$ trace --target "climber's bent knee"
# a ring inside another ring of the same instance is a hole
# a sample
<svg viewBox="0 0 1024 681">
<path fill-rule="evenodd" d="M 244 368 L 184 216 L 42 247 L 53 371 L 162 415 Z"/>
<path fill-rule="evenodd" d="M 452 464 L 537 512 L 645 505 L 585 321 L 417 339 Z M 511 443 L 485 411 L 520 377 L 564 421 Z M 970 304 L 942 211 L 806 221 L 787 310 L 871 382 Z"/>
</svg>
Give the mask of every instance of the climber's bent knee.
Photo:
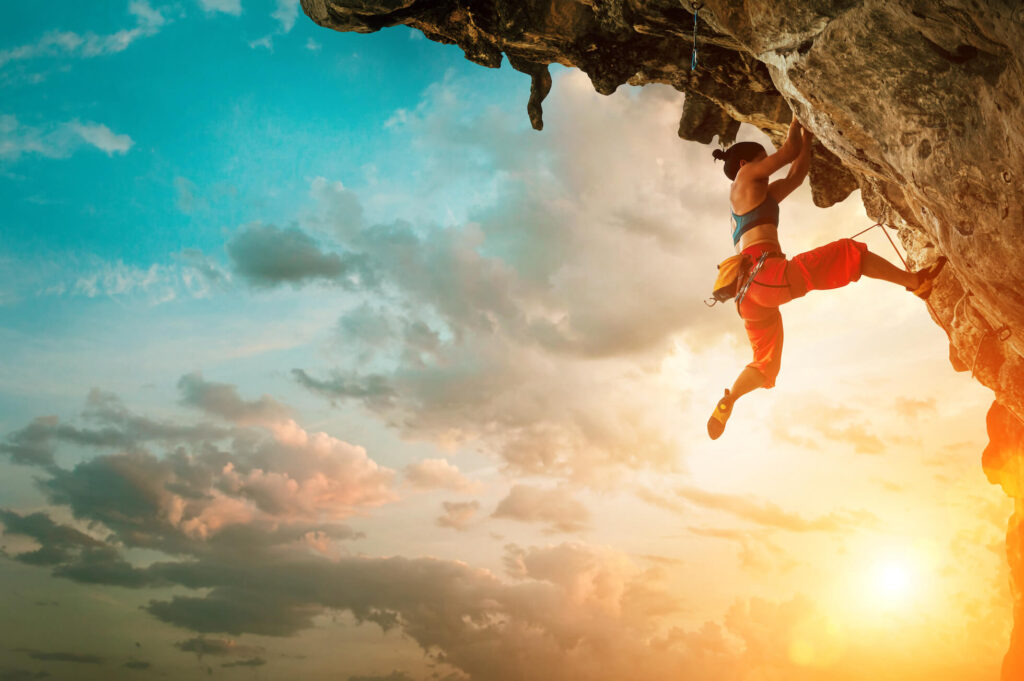
<svg viewBox="0 0 1024 681">
<path fill-rule="evenodd" d="M 790 260 L 787 275 L 788 280 L 795 297 L 812 290 L 824 290 L 838 288 L 858 280 L 862 272 L 862 258 L 867 249 L 866 244 L 846 238 L 838 240 L 807 252 L 795 256 Z"/>
</svg>

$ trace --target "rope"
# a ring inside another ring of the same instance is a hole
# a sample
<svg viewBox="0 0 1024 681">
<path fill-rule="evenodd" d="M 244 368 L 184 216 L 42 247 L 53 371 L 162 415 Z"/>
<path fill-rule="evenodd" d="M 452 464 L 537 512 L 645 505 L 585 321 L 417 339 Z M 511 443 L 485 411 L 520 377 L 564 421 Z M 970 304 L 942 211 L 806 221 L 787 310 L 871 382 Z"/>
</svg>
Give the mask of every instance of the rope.
<svg viewBox="0 0 1024 681">
<path fill-rule="evenodd" d="M 852 236 L 848 238 L 853 239 L 877 227 L 882 228 L 882 233 L 884 234 L 896 253 L 905 270 L 909 270 L 908 264 L 904 258 L 893 240 L 886 229 L 887 226 L 890 229 L 895 229 L 881 223 L 876 222 L 876 223 Z M 929 301 L 925 298 L 925 303 L 931 312 L 935 317 L 939 317 Z"/>
<path fill-rule="evenodd" d="M 1010 338 L 1012 331 L 1006 324 L 998 329 L 989 328 L 982 336 L 978 343 L 971 367 L 971 377 L 975 379 L 976 367 L 982 346 L 989 336 L 994 335 L 1000 342 L 1004 342 Z M 876 223 L 856 234 L 850 239 L 865 233 L 880 226 L 906 270 L 908 265 L 886 229 L 887 225 Z M 953 316 L 953 321 L 955 321 L 961 305 L 972 293 L 966 290 L 964 294 L 954 307 Z M 925 300 L 927 306 L 934 316 L 939 317 L 929 301 Z M 977 329 L 979 328 L 971 319 L 969 314 L 965 318 Z M 1018 419 L 1024 425 L 1024 420 Z"/>
<path fill-rule="evenodd" d="M 703 8 L 704 2 L 690 3 L 693 13 L 693 43 L 691 63 L 691 71 L 696 71 L 698 64 L 698 40 L 697 36 L 698 22 L 698 11 Z"/>
</svg>

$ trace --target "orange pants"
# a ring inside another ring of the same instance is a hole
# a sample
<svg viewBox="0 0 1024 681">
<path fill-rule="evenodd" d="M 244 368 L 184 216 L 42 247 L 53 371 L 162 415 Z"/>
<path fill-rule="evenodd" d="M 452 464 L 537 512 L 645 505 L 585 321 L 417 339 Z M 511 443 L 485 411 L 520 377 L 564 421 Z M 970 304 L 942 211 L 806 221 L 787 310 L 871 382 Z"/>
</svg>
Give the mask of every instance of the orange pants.
<svg viewBox="0 0 1024 681">
<path fill-rule="evenodd" d="M 753 350 L 753 361 L 747 365 L 759 371 L 765 378 L 764 388 L 772 388 L 781 367 L 781 354 L 783 343 L 783 325 L 778 306 L 804 295 L 809 291 L 839 288 L 860 278 L 862 254 L 868 250 L 865 244 L 848 239 L 842 239 L 787 259 L 783 257 L 768 257 L 738 308 Z M 742 251 L 756 262 L 765 251 L 776 251 L 774 244 L 765 243 L 752 246 Z"/>
</svg>

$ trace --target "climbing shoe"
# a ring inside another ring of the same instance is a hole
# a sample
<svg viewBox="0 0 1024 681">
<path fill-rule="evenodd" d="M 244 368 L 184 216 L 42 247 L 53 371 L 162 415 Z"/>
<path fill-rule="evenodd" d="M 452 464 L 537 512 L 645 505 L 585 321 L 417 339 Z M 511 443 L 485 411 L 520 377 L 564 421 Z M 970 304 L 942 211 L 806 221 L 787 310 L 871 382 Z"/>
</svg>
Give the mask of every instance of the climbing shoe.
<svg viewBox="0 0 1024 681">
<path fill-rule="evenodd" d="M 910 291 L 922 299 L 927 300 L 932 291 L 933 283 L 943 268 L 947 261 L 946 256 L 940 256 L 935 263 L 930 266 L 918 271 L 920 277 L 920 281 L 917 287 L 912 289 L 908 287 L 907 291 Z"/>
<path fill-rule="evenodd" d="M 732 411 L 734 402 L 730 397 L 729 389 L 725 389 L 723 398 L 718 401 L 711 416 L 708 421 L 707 426 L 708 433 L 712 440 L 718 439 L 724 431 L 726 423 Z"/>
</svg>

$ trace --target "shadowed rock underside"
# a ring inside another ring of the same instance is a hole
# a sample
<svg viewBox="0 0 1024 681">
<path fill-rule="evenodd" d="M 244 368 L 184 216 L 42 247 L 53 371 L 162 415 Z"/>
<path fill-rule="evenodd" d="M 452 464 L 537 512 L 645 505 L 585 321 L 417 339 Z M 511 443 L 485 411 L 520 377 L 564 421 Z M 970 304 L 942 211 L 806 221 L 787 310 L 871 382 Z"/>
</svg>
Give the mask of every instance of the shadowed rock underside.
<svg viewBox="0 0 1024 681">
<path fill-rule="evenodd" d="M 686 94 L 678 136 L 701 143 L 731 143 L 742 121 L 759 127 L 778 145 L 794 114 L 817 136 L 809 179 L 815 203 L 823 208 L 842 200 L 858 187 L 870 218 L 897 228 L 913 269 L 932 263 L 940 254 L 950 259 L 929 302 L 932 317 L 950 336 L 950 362 L 996 392 L 987 421 L 990 443 L 982 456 L 986 475 L 1016 501 L 1007 534 L 1007 553 L 1012 572 L 1015 625 L 1002 673 L 1003 680 L 1024 678 L 1024 285 L 1024 259 L 1017 256 L 1024 227 L 1024 7 L 1016 0 L 746 0 L 709 0 L 698 4 L 698 69 L 691 70 L 695 6 L 678 0 L 302 0 L 303 9 L 317 24 L 340 31 L 371 32 L 399 24 L 420 30 L 431 40 L 460 46 L 469 60 L 488 67 L 500 67 L 503 58 L 533 80 L 527 111 L 534 128 L 542 129 L 542 101 L 552 85 L 547 65 L 557 63 L 585 71 L 598 92 L 608 95 L 624 84 L 666 83 Z"/>
</svg>

